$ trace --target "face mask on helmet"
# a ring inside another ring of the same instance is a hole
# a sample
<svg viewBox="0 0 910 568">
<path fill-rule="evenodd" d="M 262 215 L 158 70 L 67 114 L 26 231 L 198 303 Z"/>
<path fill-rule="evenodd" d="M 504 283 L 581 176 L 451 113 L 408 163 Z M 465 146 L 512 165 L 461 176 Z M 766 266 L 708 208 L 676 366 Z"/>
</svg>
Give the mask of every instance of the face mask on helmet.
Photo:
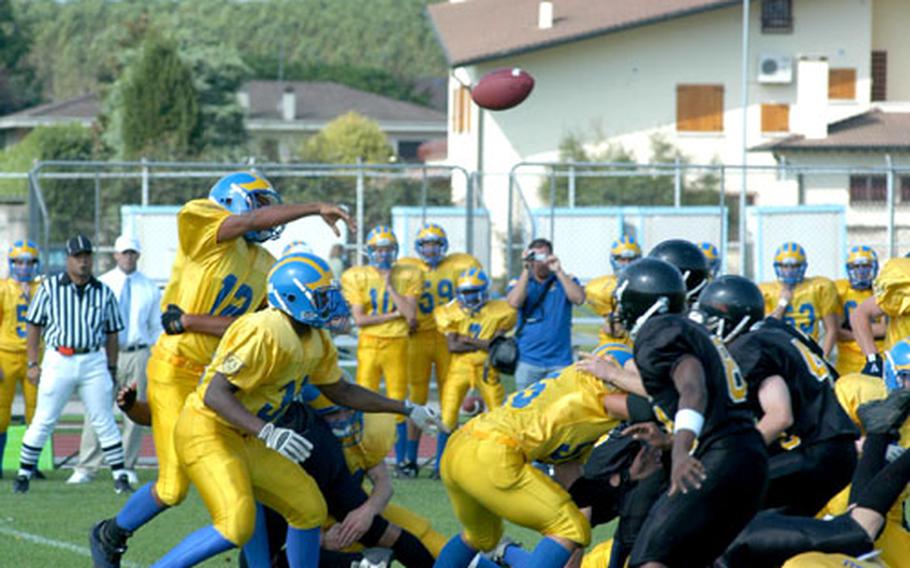
<svg viewBox="0 0 910 568">
<path fill-rule="evenodd" d="M 14 259 L 10 259 L 10 274 L 16 281 L 23 282 L 30 282 L 36 278 L 38 274 L 40 264 L 38 259 L 26 256 L 22 256 Z"/>
<path fill-rule="evenodd" d="M 774 265 L 776 275 L 779 281 L 788 285 L 796 285 L 800 283 L 804 280 L 805 274 L 807 267 L 806 263 L 800 263 L 785 261 L 786 262 L 776 263 Z"/>
<path fill-rule="evenodd" d="M 335 406 L 319 411 L 319 412 L 343 447 L 351 447 L 360 443 L 363 439 L 364 423 L 363 413 L 349 408 Z"/>
<path fill-rule="evenodd" d="M 473 312 L 478 310 L 483 307 L 488 300 L 488 291 L 484 288 L 470 288 L 468 289 L 459 289 L 457 292 L 457 300 L 462 307 Z"/>
<path fill-rule="evenodd" d="M 415 246 L 418 256 L 425 262 L 434 268 L 440 263 L 447 253 L 448 247 L 448 240 L 445 231 L 441 226 L 434 224 L 425 224 L 418 232 Z"/>
<path fill-rule="evenodd" d="M 392 268 L 397 259 L 398 249 L 397 245 L 373 246 L 368 246 L 367 251 L 371 266 L 378 268 L 388 270 Z"/>
<path fill-rule="evenodd" d="M 852 288 L 859 290 L 866 290 L 871 289 L 877 273 L 877 266 L 870 263 L 856 263 L 847 265 L 847 271 L 849 280 Z"/>
<path fill-rule="evenodd" d="M 301 323 L 314 327 L 338 330 L 346 326 L 350 311 L 334 278 L 330 268 L 324 260 L 312 254 L 292 254 L 281 259 L 273 266 L 268 278 L 268 304 L 282 311 Z"/>
</svg>

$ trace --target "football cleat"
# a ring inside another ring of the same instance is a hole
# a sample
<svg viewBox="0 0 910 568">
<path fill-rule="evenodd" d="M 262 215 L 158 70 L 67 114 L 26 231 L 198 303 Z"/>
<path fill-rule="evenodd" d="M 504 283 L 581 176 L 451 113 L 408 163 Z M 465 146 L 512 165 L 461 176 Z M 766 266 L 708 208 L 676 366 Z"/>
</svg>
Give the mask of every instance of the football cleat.
<svg viewBox="0 0 910 568">
<path fill-rule="evenodd" d="M 366 249 L 368 258 L 371 265 L 378 268 L 387 270 L 391 268 L 397 259 L 399 248 L 397 238 L 391 228 L 382 224 L 373 228 L 367 236 L 366 243 Z"/>
<path fill-rule="evenodd" d="M 114 489 L 115 493 L 120 494 L 128 494 L 133 492 L 133 489 L 129 482 L 129 476 L 125 473 L 120 473 L 114 480 Z"/>
<path fill-rule="evenodd" d="M 484 271 L 478 268 L 470 268 L 462 273 L 456 280 L 456 297 L 462 308 L 472 313 L 476 312 L 484 306 L 489 299 L 489 288 L 490 280 Z"/>
<path fill-rule="evenodd" d="M 121 564 L 121 557 L 127 548 L 125 542 L 117 544 L 109 543 L 105 536 L 105 529 L 107 524 L 113 520 L 104 520 L 96 523 L 90 531 L 89 540 L 93 564 L 95 568 L 120 568 Z"/>
<path fill-rule="evenodd" d="M 14 480 L 13 487 L 13 492 L 17 494 L 26 494 L 29 490 L 30 480 L 28 476 L 24 475 L 17 475 Z"/>
<path fill-rule="evenodd" d="M 429 265 L 434 268 L 440 263 L 445 256 L 448 250 L 448 239 L 445 231 L 440 225 L 432 223 L 426 223 L 417 233 L 415 248 L 418 255 L 421 259 Z"/>
<path fill-rule="evenodd" d="M 775 273 L 779 281 L 789 286 L 793 286 L 803 282 L 808 264 L 805 249 L 797 243 L 793 242 L 785 242 L 776 250 L 774 258 L 774 267 Z"/>
<path fill-rule="evenodd" d="M 359 565 L 360 568 L 391 568 L 394 556 L 393 551 L 387 548 L 375 548 L 367 548 L 362 551 L 363 557 Z"/>
<path fill-rule="evenodd" d="M 640 247 L 634 236 L 624 235 L 612 243 L 610 254 L 610 261 L 614 274 L 618 274 L 626 265 L 642 257 L 642 252 Z"/>
<path fill-rule="evenodd" d="M 517 542 L 505 535 L 503 535 L 495 547 L 491 550 L 482 554 L 487 559 L 501 566 L 506 566 L 505 557 L 506 549 L 511 546 L 521 548 L 521 544 Z"/>
<path fill-rule="evenodd" d="M 400 464 L 396 464 L 395 469 L 395 476 L 400 479 L 414 479 L 418 477 L 418 465 L 414 462 L 409 461 Z"/>
<path fill-rule="evenodd" d="M 18 282 L 29 282 L 35 279 L 40 271 L 40 255 L 38 247 L 33 241 L 27 240 L 18 240 L 8 249 L 9 275 Z"/>
<path fill-rule="evenodd" d="M 858 290 L 867 290 L 871 289 L 878 272 L 878 258 L 876 253 L 871 247 L 865 246 L 854 246 L 849 251 L 846 262 L 846 269 L 851 287 Z"/>
</svg>

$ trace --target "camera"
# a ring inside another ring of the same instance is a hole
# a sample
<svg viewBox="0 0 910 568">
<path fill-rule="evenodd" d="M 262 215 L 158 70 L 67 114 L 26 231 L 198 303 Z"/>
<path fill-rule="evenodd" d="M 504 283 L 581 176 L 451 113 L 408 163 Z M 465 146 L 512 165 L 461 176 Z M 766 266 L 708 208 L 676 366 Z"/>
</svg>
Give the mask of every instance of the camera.
<svg viewBox="0 0 910 568">
<path fill-rule="evenodd" d="M 531 251 L 523 258 L 524 262 L 532 262 L 530 261 L 542 262 L 546 261 L 548 256 L 547 254 L 533 251 Z"/>
</svg>

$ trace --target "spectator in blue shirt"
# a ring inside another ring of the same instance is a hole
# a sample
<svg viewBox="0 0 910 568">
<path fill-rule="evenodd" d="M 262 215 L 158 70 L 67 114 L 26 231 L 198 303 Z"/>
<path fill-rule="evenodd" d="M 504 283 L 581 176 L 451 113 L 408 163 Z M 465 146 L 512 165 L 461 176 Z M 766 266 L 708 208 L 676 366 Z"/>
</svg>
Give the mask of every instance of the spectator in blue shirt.
<svg viewBox="0 0 910 568">
<path fill-rule="evenodd" d="M 517 389 L 524 389 L 549 373 L 560 369 L 572 363 L 571 332 L 572 306 L 584 303 L 585 299 L 584 289 L 576 278 L 564 272 L 559 260 L 553 253 L 552 245 L 547 239 L 534 239 L 524 254 L 523 269 L 518 279 L 511 284 L 507 297 L 508 303 L 519 312 L 517 339 L 519 348 L 519 360 L 515 376 Z"/>
</svg>

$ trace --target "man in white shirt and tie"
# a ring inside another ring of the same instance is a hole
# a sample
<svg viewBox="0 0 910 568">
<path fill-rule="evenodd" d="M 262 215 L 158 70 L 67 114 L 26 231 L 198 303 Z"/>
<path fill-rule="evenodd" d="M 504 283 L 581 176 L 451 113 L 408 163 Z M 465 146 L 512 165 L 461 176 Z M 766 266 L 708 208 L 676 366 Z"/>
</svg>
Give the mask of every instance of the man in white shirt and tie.
<svg viewBox="0 0 910 568">
<path fill-rule="evenodd" d="M 160 310 L 161 292 L 153 281 L 136 269 L 141 250 L 139 242 L 132 237 L 121 235 L 116 239 L 114 256 L 117 266 L 99 277 L 101 281 L 111 288 L 118 301 L 125 328 L 119 334 L 119 353 L 115 393 L 124 385 L 137 384 L 138 399 L 146 400 L 146 366 L 151 346 L 162 331 Z M 87 415 L 83 426 L 78 463 L 67 484 L 81 484 L 90 482 L 102 465 L 102 451 Z M 124 416 L 123 441 L 126 466 L 131 485 L 137 485 L 135 469 L 145 428 L 137 425 Z"/>
</svg>

